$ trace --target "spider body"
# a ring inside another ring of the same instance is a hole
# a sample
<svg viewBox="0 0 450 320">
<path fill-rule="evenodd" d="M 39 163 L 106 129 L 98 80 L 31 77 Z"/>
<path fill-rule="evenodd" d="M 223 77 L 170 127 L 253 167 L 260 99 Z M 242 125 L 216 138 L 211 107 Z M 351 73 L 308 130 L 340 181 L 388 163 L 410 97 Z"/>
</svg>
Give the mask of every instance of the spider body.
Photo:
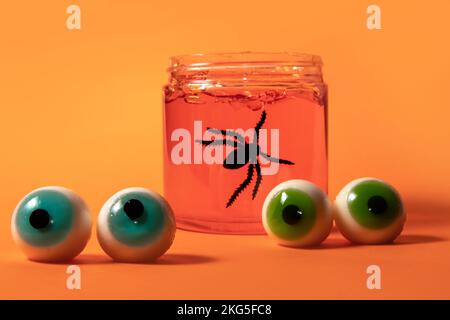
<svg viewBox="0 0 450 320">
<path fill-rule="evenodd" d="M 262 151 L 259 142 L 260 131 L 266 120 L 267 116 L 266 111 L 262 111 L 260 119 L 253 129 L 253 138 L 250 143 L 238 132 L 231 130 L 224 130 L 213 128 L 207 128 L 207 131 L 223 136 L 221 139 L 209 140 L 197 140 L 195 141 L 207 147 L 228 145 L 234 148 L 226 157 L 223 163 L 224 169 L 237 170 L 247 165 L 247 175 L 244 181 L 238 186 L 230 197 L 226 205 L 227 208 L 233 204 L 242 191 L 248 187 L 252 181 L 256 173 L 256 181 L 252 193 L 252 199 L 255 198 L 262 180 L 261 165 L 259 158 L 260 156 L 271 162 L 289 165 L 293 165 L 293 162 L 274 157 Z"/>
</svg>

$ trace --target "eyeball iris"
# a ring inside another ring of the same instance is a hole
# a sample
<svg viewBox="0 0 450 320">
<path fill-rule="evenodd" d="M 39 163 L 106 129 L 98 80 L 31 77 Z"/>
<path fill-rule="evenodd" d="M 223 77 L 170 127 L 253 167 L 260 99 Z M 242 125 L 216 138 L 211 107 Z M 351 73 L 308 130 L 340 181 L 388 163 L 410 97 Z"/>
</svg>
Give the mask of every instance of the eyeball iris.
<svg viewBox="0 0 450 320">
<path fill-rule="evenodd" d="M 272 200 L 271 200 L 267 209 L 267 221 L 271 228 L 271 231 L 280 238 L 286 240 L 294 240 L 308 233 L 314 225 L 316 217 L 316 211 L 313 199 L 306 193 L 300 190 L 290 188 L 283 190 L 276 194 Z"/>
<path fill-rule="evenodd" d="M 357 243 L 370 244 L 384 243 L 393 241 L 402 230 L 405 219 L 401 200 L 397 192 L 393 187 L 378 179 L 372 178 L 363 178 L 352 181 L 343 188 L 336 198 L 336 222 L 338 227 L 344 235 L 350 240 Z"/>
<path fill-rule="evenodd" d="M 347 200 L 351 214 L 356 221 L 363 226 L 372 229 L 379 229 L 390 225 L 400 214 L 400 199 L 390 186 L 389 188 L 386 184 L 379 181 L 371 180 L 373 181 L 365 181 L 358 184 L 351 189 L 348 195 Z"/>
<path fill-rule="evenodd" d="M 80 253 L 89 238 L 91 229 L 91 219 L 87 208 L 83 201 L 76 194 L 69 190 L 61 187 L 45 187 L 33 191 L 23 198 L 17 206 L 12 219 L 12 230 L 13 238 L 31 260 L 44 261 L 53 261 L 71 259 Z"/>
<path fill-rule="evenodd" d="M 167 202 L 159 195 L 143 188 L 130 188 L 121 191 L 112 196 L 105 204 L 100 212 L 98 224 L 98 236 L 100 244 L 107 254 L 117 261 L 139 262 L 150 261 L 155 259 L 164 253 L 170 246 L 173 240 L 175 232 L 175 223 L 172 211 Z"/>
<path fill-rule="evenodd" d="M 134 192 L 125 195 L 116 202 L 112 207 L 109 214 L 108 224 L 111 232 L 118 241 L 131 246 L 139 246 L 147 244 L 155 240 L 164 229 L 165 219 L 165 208 L 162 203 L 155 200 L 147 195 L 142 193 Z"/>
<path fill-rule="evenodd" d="M 300 180 L 291 180 L 282 183 L 274 188 L 267 196 L 263 208 L 263 223 L 267 233 L 278 242 L 283 245 L 290 246 L 310 246 L 320 244 L 328 235 L 332 225 L 332 216 L 329 209 L 329 203 L 324 193 L 317 187 L 308 181 Z"/>
<path fill-rule="evenodd" d="M 22 239 L 28 243 L 38 247 L 43 247 L 57 244 L 63 241 L 72 228 L 75 208 L 70 199 L 62 193 L 55 190 L 42 190 L 26 197 L 19 206 L 15 221 L 16 222 L 17 230 Z"/>
</svg>

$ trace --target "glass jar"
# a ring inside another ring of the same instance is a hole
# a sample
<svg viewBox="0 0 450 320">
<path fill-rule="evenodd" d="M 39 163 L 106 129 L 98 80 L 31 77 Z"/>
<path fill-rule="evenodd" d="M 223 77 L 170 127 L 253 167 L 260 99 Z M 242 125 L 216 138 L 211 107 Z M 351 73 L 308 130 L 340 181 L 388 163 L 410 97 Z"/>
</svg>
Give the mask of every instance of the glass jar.
<svg viewBox="0 0 450 320">
<path fill-rule="evenodd" d="M 198 54 L 172 57 L 169 84 L 165 86 L 164 129 L 164 193 L 174 210 L 178 228 L 202 232 L 240 234 L 259 234 L 264 232 L 261 220 L 261 212 L 264 199 L 271 189 L 281 182 L 291 179 L 307 179 L 327 191 L 327 88 L 322 79 L 322 63 L 320 57 L 306 54 L 264 53 L 245 52 L 226 54 Z"/>
</svg>

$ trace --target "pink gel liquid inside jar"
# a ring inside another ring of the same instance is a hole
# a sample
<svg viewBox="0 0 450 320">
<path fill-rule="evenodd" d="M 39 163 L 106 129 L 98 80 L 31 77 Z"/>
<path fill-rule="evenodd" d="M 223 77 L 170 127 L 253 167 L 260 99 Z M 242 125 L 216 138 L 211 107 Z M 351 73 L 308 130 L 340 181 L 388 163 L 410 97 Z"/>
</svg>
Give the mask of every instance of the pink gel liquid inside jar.
<svg viewBox="0 0 450 320">
<path fill-rule="evenodd" d="M 327 88 L 322 79 L 322 62 L 319 56 L 300 54 L 231 53 L 231 54 L 191 55 L 172 57 L 169 83 L 165 88 L 164 127 L 164 192 L 174 211 L 179 228 L 193 231 L 232 234 L 264 234 L 261 218 L 262 205 L 268 192 L 278 184 L 289 179 L 306 179 L 318 185 L 323 191 L 327 192 Z"/>
</svg>

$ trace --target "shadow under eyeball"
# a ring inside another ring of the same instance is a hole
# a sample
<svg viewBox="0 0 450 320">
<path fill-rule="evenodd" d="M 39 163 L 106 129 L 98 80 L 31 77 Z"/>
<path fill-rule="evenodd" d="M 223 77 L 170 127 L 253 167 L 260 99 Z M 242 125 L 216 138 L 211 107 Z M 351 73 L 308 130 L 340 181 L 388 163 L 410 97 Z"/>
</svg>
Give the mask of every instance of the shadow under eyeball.
<svg viewBox="0 0 450 320">
<path fill-rule="evenodd" d="M 431 235 L 426 235 L 413 234 L 409 235 L 400 235 L 397 240 L 390 244 L 388 245 L 407 245 L 422 244 L 433 243 L 437 242 L 448 241 L 449 240 L 444 238 Z"/>
<path fill-rule="evenodd" d="M 295 247 L 285 246 L 281 245 L 281 247 L 289 249 L 298 250 L 327 250 L 342 249 L 346 249 L 354 247 L 358 246 L 357 245 L 350 242 L 344 238 L 335 238 L 331 239 L 327 239 L 323 242 L 317 245 L 313 246 L 299 247 Z"/>
<path fill-rule="evenodd" d="M 115 263 L 111 258 L 106 255 L 102 254 L 82 254 L 70 260 L 66 261 L 45 262 L 37 261 L 31 261 L 31 262 L 40 264 L 61 265 L 96 265 L 113 264 Z"/>
<path fill-rule="evenodd" d="M 345 239 L 342 240 L 348 244 L 333 244 L 329 243 L 331 248 L 357 247 L 391 247 L 409 245 L 425 244 L 445 241 L 449 241 L 447 239 L 431 235 L 425 235 L 411 234 L 409 235 L 401 235 L 393 241 L 388 243 L 372 244 L 355 244 Z M 322 244 L 324 245 L 323 249 L 326 249 L 327 242 Z"/>
<path fill-rule="evenodd" d="M 58 262 L 47 262 L 31 261 L 39 264 L 66 265 L 107 265 L 105 264 L 114 265 L 126 264 L 131 265 L 192 265 L 212 263 L 217 262 L 219 259 L 203 255 L 185 254 L 166 254 L 151 262 L 130 263 L 126 262 L 119 262 L 115 261 L 107 255 L 101 254 L 82 254 L 70 261 Z"/>
<path fill-rule="evenodd" d="M 218 261 L 218 259 L 213 257 L 201 255 L 185 254 L 165 254 L 155 261 L 154 264 L 161 265 L 193 265 L 202 264 L 213 263 Z"/>
<path fill-rule="evenodd" d="M 81 255 L 75 258 L 72 262 L 72 264 L 87 265 L 98 265 L 109 264 L 113 264 L 114 262 L 111 258 L 103 254 L 81 254 Z"/>
</svg>

